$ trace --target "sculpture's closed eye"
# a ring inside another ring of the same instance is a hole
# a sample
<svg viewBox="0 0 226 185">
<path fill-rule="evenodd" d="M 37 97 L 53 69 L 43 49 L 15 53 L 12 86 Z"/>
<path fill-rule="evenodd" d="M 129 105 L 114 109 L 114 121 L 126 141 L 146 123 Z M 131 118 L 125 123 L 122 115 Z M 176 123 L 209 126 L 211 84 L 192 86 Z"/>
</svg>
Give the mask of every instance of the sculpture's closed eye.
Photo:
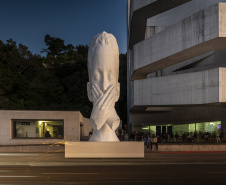
<svg viewBox="0 0 226 185">
<path fill-rule="evenodd" d="M 112 72 L 109 72 L 108 75 L 108 80 L 111 81 L 113 80 L 113 76 Z"/>
<path fill-rule="evenodd" d="M 94 79 L 95 81 L 99 81 L 100 79 L 100 73 L 97 71 L 95 71 L 94 74 Z"/>
</svg>

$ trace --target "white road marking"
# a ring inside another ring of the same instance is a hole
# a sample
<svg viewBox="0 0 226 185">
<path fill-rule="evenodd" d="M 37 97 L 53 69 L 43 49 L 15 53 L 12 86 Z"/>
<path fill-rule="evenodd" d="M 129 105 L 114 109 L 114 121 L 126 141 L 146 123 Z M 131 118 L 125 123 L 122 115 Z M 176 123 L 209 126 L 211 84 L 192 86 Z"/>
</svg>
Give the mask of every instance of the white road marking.
<svg viewBox="0 0 226 185">
<path fill-rule="evenodd" d="M 12 172 L 12 170 L 0 170 L 0 172 Z"/>
<path fill-rule="evenodd" d="M 28 178 L 37 177 L 39 176 L 0 176 L 0 178 Z"/>
<path fill-rule="evenodd" d="M 44 174 L 58 174 L 56 175 L 61 174 L 59 175 L 64 174 L 62 175 L 69 174 L 82 175 L 96 175 L 100 173 L 41 173 Z"/>
<path fill-rule="evenodd" d="M 8 153 L 3 153 L 1 154 L 0 155 L 1 156 L 37 156 L 40 154 L 20 154 L 14 153 L 16 154 Z"/>
</svg>

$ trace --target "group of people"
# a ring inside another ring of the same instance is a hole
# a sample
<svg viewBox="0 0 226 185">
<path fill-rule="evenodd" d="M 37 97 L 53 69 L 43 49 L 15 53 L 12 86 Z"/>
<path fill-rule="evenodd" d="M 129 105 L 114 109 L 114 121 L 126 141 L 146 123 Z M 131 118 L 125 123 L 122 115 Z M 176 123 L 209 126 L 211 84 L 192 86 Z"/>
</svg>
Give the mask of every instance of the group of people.
<svg viewBox="0 0 226 185">
<path fill-rule="evenodd" d="M 139 132 L 131 132 L 130 135 L 130 140 L 133 141 L 139 141 L 143 140 L 143 133 L 142 133 L 138 131 Z"/>
<path fill-rule="evenodd" d="M 154 135 L 156 134 L 152 134 L 152 136 L 150 139 L 149 135 L 146 135 L 145 139 L 144 137 L 144 142 L 147 147 L 147 149 L 148 151 L 151 145 L 151 151 L 153 147 L 153 145 L 156 145 L 156 149 L 158 150 L 158 141 L 156 136 Z"/>
<path fill-rule="evenodd" d="M 127 128 L 126 125 L 123 129 L 123 127 L 119 127 L 118 132 L 117 130 L 116 134 L 120 141 L 129 141 L 129 137 Z"/>
<path fill-rule="evenodd" d="M 180 137 L 176 132 L 175 137 L 177 142 L 218 142 L 216 143 L 220 142 L 224 142 L 225 138 L 223 132 L 222 132 L 219 134 L 218 134 L 215 132 L 212 133 L 212 134 L 208 132 L 203 132 L 205 133 L 201 132 L 197 133 L 198 132 L 191 133 L 193 132 L 188 133 L 184 132 Z"/>
</svg>

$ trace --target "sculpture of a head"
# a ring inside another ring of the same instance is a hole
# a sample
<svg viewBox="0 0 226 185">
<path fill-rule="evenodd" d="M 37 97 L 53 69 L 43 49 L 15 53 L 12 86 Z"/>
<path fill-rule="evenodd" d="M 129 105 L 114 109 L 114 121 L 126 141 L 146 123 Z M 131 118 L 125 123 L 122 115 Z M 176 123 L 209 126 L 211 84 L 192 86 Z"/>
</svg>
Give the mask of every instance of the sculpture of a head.
<svg viewBox="0 0 226 185">
<path fill-rule="evenodd" d="M 104 93 L 110 85 L 114 84 L 116 88 L 115 87 L 116 93 L 115 91 L 116 97 L 115 102 L 117 102 L 119 98 L 120 88 L 120 86 L 118 82 L 119 70 L 119 51 L 117 42 L 114 36 L 111 34 L 104 32 L 103 32 L 99 34 L 95 36 L 94 36 L 90 43 L 88 54 L 88 63 L 89 81 L 87 85 L 88 96 L 90 101 L 93 102 L 93 100 L 91 92 L 93 85 L 95 85 Z"/>
</svg>

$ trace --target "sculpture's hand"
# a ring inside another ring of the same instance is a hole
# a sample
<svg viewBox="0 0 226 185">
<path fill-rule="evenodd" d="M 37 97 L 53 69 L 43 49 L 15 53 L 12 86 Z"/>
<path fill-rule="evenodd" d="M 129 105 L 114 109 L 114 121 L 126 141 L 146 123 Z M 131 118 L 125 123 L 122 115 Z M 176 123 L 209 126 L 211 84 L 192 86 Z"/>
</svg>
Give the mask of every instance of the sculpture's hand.
<svg viewBox="0 0 226 185">
<path fill-rule="evenodd" d="M 103 95 L 102 91 L 96 86 L 96 85 L 95 83 L 92 87 L 91 91 L 93 100 L 93 103 L 95 103 L 98 99 L 102 97 Z"/>
<path fill-rule="evenodd" d="M 96 129 L 99 130 L 104 124 L 108 118 L 110 113 L 114 107 L 115 101 L 115 85 L 110 85 L 104 94 L 99 89 L 95 84 L 92 89 L 92 91 L 94 102 L 93 109 L 91 115 L 91 119 L 94 120 L 94 124 L 93 122 L 92 125 L 96 124 Z M 95 130 L 95 127 L 94 128 Z"/>
</svg>

